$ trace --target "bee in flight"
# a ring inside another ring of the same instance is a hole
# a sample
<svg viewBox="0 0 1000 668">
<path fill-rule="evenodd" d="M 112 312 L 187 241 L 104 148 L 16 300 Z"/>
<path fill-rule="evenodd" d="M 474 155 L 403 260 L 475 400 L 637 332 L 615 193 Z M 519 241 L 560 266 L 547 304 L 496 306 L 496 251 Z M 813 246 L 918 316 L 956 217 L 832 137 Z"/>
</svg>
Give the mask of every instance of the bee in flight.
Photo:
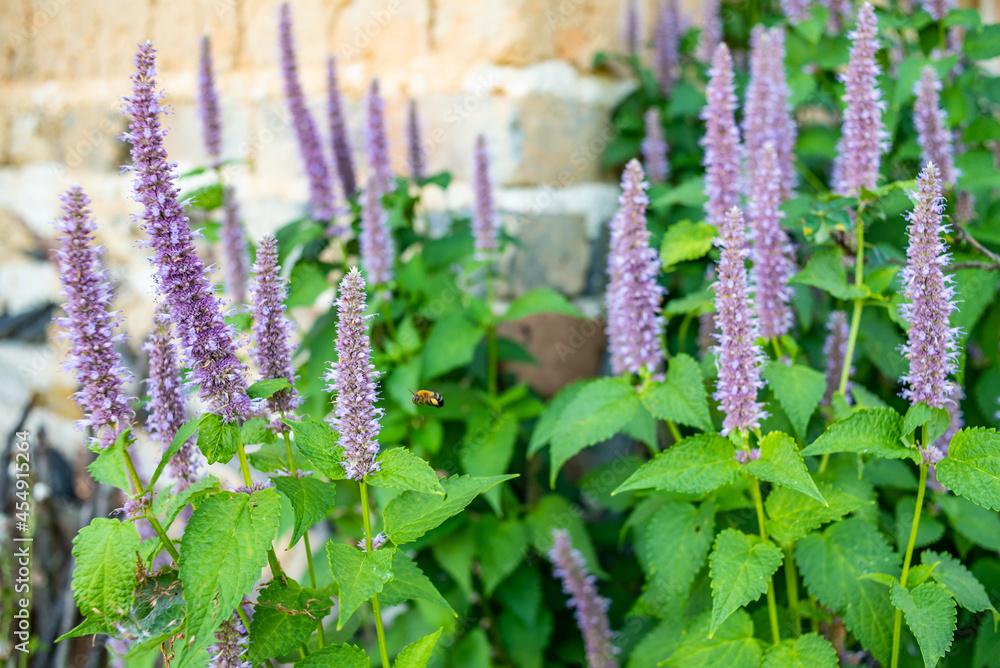
<svg viewBox="0 0 1000 668">
<path fill-rule="evenodd" d="M 421 390 L 414 393 L 411 389 L 412 401 L 415 404 L 424 404 L 439 408 L 443 406 L 444 400 L 440 394 L 427 390 Z"/>
</svg>

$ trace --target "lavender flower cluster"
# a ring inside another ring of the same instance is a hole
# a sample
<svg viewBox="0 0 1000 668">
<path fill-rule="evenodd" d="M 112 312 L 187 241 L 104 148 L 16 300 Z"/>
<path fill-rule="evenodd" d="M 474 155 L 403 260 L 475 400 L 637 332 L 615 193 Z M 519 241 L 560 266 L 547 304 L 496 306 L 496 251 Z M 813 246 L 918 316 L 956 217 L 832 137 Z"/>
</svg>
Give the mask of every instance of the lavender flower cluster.
<svg viewBox="0 0 1000 668">
<path fill-rule="evenodd" d="M 706 91 L 707 102 L 700 117 L 706 122 L 706 131 L 699 143 L 704 147 L 705 187 L 706 200 L 706 222 L 718 228 L 723 225 L 728 211 L 739 204 L 739 186 L 741 174 L 741 149 L 739 132 L 735 120 L 735 114 L 737 103 L 732 60 L 728 46 L 723 43 L 718 46 L 712 59 L 712 66 L 708 72 L 710 78 Z"/>
</svg>

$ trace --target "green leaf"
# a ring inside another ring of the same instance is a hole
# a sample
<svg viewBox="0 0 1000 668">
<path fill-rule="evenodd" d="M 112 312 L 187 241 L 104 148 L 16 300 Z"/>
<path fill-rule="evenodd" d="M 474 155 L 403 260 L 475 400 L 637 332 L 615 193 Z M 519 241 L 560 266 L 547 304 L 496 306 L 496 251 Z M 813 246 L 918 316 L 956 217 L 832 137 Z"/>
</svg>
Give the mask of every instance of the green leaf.
<svg viewBox="0 0 1000 668">
<path fill-rule="evenodd" d="M 770 432 L 759 443 L 761 455 L 759 459 L 749 462 L 746 466 L 746 470 L 759 479 L 785 486 L 807 495 L 826 505 L 826 501 L 816 486 L 793 439 L 782 432 Z"/>
<path fill-rule="evenodd" d="M 505 314 L 497 320 L 501 322 L 514 321 L 536 313 L 558 313 L 582 319 L 585 317 L 576 307 L 563 296 L 549 287 L 540 287 L 523 294 L 512 303 Z"/>
<path fill-rule="evenodd" d="M 477 524 L 475 533 L 477 540 L 481 576 L 486 594 L 490 597 L 498 586 L 521 564 L 528 550 L 528 538 L 524 524 L 515 519 L 500 521 L 490 516 L 483 516 Z"/>
<path fill-rule="evenodd" d="M 212 632 L 228 618 L 237 605 L 260 578 L 262 568 L 267 562 L 267 552 L 276 536 L 280 512 L 280 503 L 276 490 L 265 489 L 248 494 L 224 491 L 213 494 L 197 505 L 185 529 L 180 552 L 180 574 L 187 606 L 186 639 L 192 649 L 206 646 L 213 641 Z"/>
<path fill-rule="evenodd" d="M 840 664 L 835 650 L 828 640 L 815 633 L 807 633 L 794 640 L 786 639 L 778 645 L 770 647 L 765 654 L 761 668 L 837 668 Z"/>
<path fill-rule="evenodd" d="M 104 632 L 110 629 L 102 624 L 103 620 L 93 619 L 86 616 L 82 622 L 68 632 L 57 638 L 54 642 L 58 643 L 68 639 L 86 636 Z"/>
<path fill-rule="evenodd" d="M 650 208 L 658 209 L 674 205 L 678 205 L 699 208 L 708 200 L 704 193 L 704 180 L 700 175 L 688 179 L 670 188 L 661 196 L 653 198 Z M 675 103 L 681 96 L 674 94 L 672 98 L 671 105 Z M 685 87 L 692 92 L 691 85 Z M 701 96 L 701 102 L 704 103 L 704 96 Z"/>
<path fill-rule="evenodd" d="M 856 411 L 848 417 L 833 424 L 818 438 L 801 453 L 806 456 L 842 452 L 850 452 L 873 454 L 879 457 L 894 459 L 911 458 L 918 456 L 915 449 L 905 447 L 900 440 L 902 436 L 903 417 L 891 409 L 865 409 Z"/>
<path fill-rule="evenodd" d="M 333 480 L 344 479 L 345 471 L 341 463 L 343 459 L 343 450 L 339 445 L 336 435 L 325 422 L 309 419 L 304 419 L 298 422 L 286 419 L 283 421 L 292 428 L 294 442 L 299 451 L 315 466 L 316 470 Z"/>
<path fill-rule="evenodd" d="M 289 548 L 295 545 L 308 529 L 326 517 L 335 504 L 335 487 L 332 483 L 323 481 L 313 476 L 296 477 L 290 476 L 277 476 L 272 479 L 278 492 L 287 497 L 291 503 L 294 511 L 294 522 L 293 535 L 289 544 Z"/>
<path fill-rule="evenodd" d="M 665 607 L 680 613 L 687 598 L 692 582 L 704 563 L 713 540 L 715 505 L 709 501 L 697 507 L 689 503 L 670 503 L 659 509 L 647 525 L 645 547 L 648 570 L 647 586 L 653 588 L 657 596 L 662 598 L 662 604 L 656 607 Z"/>
<path fill-rule="evenodd" d="M 754 637 L 754 626 L 750 615 L 744 610 L 737 610 L 709 637 L 711 613 L 706 612 L 696 618 L 689 629 L 685 631 L 675 652 L 667 659 L 658 665 L 675 668 L 760 668 L 762 655 L 761 642 Z"/>
<path fill-rule="evenodd" d="M 240 436 L 239 427 L 234 423 L 225 424 L 219 416 L 213 413 L 206 413 L 198 420 L 198 431 L 197 446 L 207 459 L 209 464 L 220 462 L 228 462 L 237 453 L 240 442 Z"/>
<path fill-rule="evenodd" d="M 526 456 L 530 458 L 550 441 L 566 408 L 583 388 L 592 381 L 578 381 L 564 387 L 551 399 L 541 417 L 534 427 Z"/>
<path fill-rule="evenodd" d="M 764 370 L 763 375 L 792 424 L 799 439 L 804 441 L 810 417 L 819 405 L 825 392 L 826 382 L 824 374 L 803 365 L 786 366 L 783 362 L 770 362 Z"/>
<path fill-rule="evenodd" d="M 756 600 L 767 591 L 771 576 L 776 572 L 783 560 L 782 550 L 768 542 L 763 542 L 759 537 L 745 534 L 738 530 L 729 528 L 719 533 L 709 559 L 711 584 L 713 601 L 712 618 L 709 634 L 713 635 L 725 619 L 738 609 Z"/>
<path fill-rule="evenodd" d="M 1000 24 L 991 24 L 982 26 L 966 34 L 963 44 L 963 49 L 966 56 L 971 59 L 984 61 L 1000 56 Z"/>
<path fill-rule="evenodd" d="M 433 468 L 423 459 L 414 454 L 404 447 L 383 450 L 376 461 L 380 464 L 379 469 L 375 474 L 367 477 L 366 482 L 375 487 L 417 491 L 431 494 L 444 495 L 444 491 Z"/>
<path fill-rule="evenodd" d="M 124 457 L 125 444 L 123 436 L 130 430 L 125 430 L 118 438 L 113 445 L 100 452 L 95 460 L 86 467 L 94 479 L 101 483 L 115 487 L 122 490 L 131 490 Z"/>
<path fill-rule="evenodd" d="M 293 580 L 274 579 L 261 589 L 249 630 L 250 642 L 248 646 L 247 658 L 255 665 L 268 659 L 281 656 L 308 642 L 319 621 L 325 616 L 331 606 L 329 596 L 313 589 L 303 588 Z"/>
<path fill-rule="evenodd" d="M 151 491 L 169 462 L 180 449 L 194 434 L 197 430 L 200 417 L 197 417 L 190 420 L 180 427 L 176 433 L 169 447 L 163 454 L 146 488 Z"/>
<path fill-rule="evenodd" d="M 612 493 L 616 494 L 630 490 L 649 488 L 695 494 L 704 494 L 735 480 L 742 469 L 735 458 L 735 448 L 730 440 L 716 434 L 699 434 L 685 439 L 667 450 L 660 453 L 634 473 Z"/>
<path fill-rule="evenodd" d="M 907 589 L 894 581 L 891 588 L 891 601 L 898 610 L 902 611 L 908 626 L 917 640 L 926 668 L 933 668 L 951 647 L 956 626 L 956 609 L 955 602 L 945 587 L 935 583 L 926 583 L 912 589 Z"/>
<path fill-rule="evenodd" d="M 973 668 L 1000 668 L 1000 634 L 988 618 L 984 616 L 979 625 L 975 640 L 972 661 Z"/>
<path fill-rule="evenodd" d="M 534 548 L 540 554 L 548 554 L 553 544 L 552 529 L 564 529 L 568 531 L 573 545 L 582 555 L 589 571 L 599 577 L 608 577 L 601 566 L 586 525 L 581 516 L 579 507 L 571 503 L 560 494 L 548 494 L 533 508 L 526 518 L 529 537 Z"/>
<path fill-rule="evenodd" d="M 897 502 L 895 508 L 895 536 L 897 546 L 901 549 L 905 549 L 911 532 L 916 504 L 913 496 L 903 496 Z M 934 543 L 941 539 L 945 532 L 945 524 L 925 512 L 921 517 L 915 538 L 914 548 L 923 547 Z M 907 579 L 910 584 L 915 582 L 911 579 Z"/>
<path fill-rule="evenodd" d="M 639 396 L 627 379 L 615 377 L 598 379 L 584 386 L 564 411 L 553 437 L 550 451 L 551 459 L 550 482 L 553 486 L 560 469 L 565 462 L 585 448 L 608 439 L 623 429 L 632 418 L 640 404 Z"/>
<path fill-rule="evenodd" d="M 459 459 L 465 472 L 473 476 L 484 477 L 506 474 L 514 452 L 518 428 L 518 419 L 511 413 L 505 412 L 497 416 L 492 413 L 482 413 L 470 422 L 465 436 L 459 447 Z M 497 487 L 484 492 L 484 497 L 497 514 L 501 514 L 500 493 L 502 488 Z"/>
<path fill-rule="evenodd" d="M 931 578 L 945 587 L 961 607 L 972 612 L 978 612 L 986 610 L 992 611 L 995 621 L 1000 617 L 991 602 L 985 588 L 974 575 L 956 557 L 944 552 L 939 553 L 931 550 L 926 550 L 921 553 L 921 563 L 933 567 Z"/>
<path fill-rule="evenodd" d="M 685 220 L 669 226 L 661 241 L 660 256 L 663 268 L 668 269 L 681 262 L 698 259 L 706 255 L 711 249 L 717 232 L 714 226 L 704 222 L 695 223 Z"/>
<path fill-rule="evenodd" d="M 271 444 L 277 442 L 277 437 L 271 429 L 268 420 L 261 417 L 256 417 L 245 421 L 240 428 L 240 433 L 242 441 L 245 447 L 257 444 Z M 287 457 L 284 465 L 287 467 Z M 284 443 L 281 448 L 284 452 Z"/>
<path fill-rule="evenodd" d="M 119 620 L 131 607 L 136 581 L 136 564 L 140 541 L 134 523 L 96 517 L 88 526 L 82 528 L 73 541 L 72 554 L 76 561 L 72 576 L 72 587 L 74 598 L 81 612 L 104 632 L 111 632 L 115 621 Z"/>
<path fill-rule="evenodd" d="M 164 519 L 160 521 L 164 530 L 168 530 L 172 523 L 185 507 L 206 494 L 216 491 L 219 486 L 219 480 L 213 476 L 208 475 L 198 480 L 182 491 L 169 495 L 163 494 L 157 495 L 153 505 L 158 515 L 162 515 Z"/>
<path fill-rule="evenodd" d="M 261 399 L 268 398 L 285 389 L 291 388 L 290 383 L 284 378 L 274 378 L 261 380 L 254 383 L 248 387 L 247 392 L 248 396 L 253 399 Z"/>
<path fill-rule="evenodd" d="M 944 512 L 955 531 L 974 544 L 996 552 L 1000 551 L 1000 518 L 996 513 L 986 509 L 964 498 L 950 495 L 934 494 L 935 502 Z"/>
<path fill-rule="evenodd" d="M 400 550 L 395 550 L 391 563 L 392 578 L 384 584 L 379 599 L 386 607 L 396 605 L 408 600 L 419 599 L 430 601 L 449 611 L 453 615 L 457 617 L 457 614 L 413 559 Z"/>
<path fill-rule="evenodd" d="M 445 498 L 412 491 L 403 492 L 388 503 L 383 514 L 385 529 L 390 540 L 397 545 L 402 545 L 420 538 L 428 531 L 438 526 L 448 518 L 462 511 L 477 495 L 498 484 L 516 477 L 515 474 L 482 478 L 475 478 L 467 476 L 454 476 L 440 481 L 445 491 Z"/>
<path fill-rule="evenodd" d="M 826 483 L 822 483 L 817 487 L 829 505 L 823 505 L 817 500 L 786 487 L 778 487 L 772 490 L 766 499 L 767 523 L 768 533 L 782 545 L 790 545 L 810 532 L 826 523 L 834 521 L 864 506 L 865 502 Z"/>
<path fill-rule="evenodd" d="M 391 564 L 395 553 L 395 547 L 387 546 L 372 552 L 365 552 L 352 545 L 330 541 L 327 545 L 327 553 L 332 575 L 339 588 L 339 598 L 337 628 L 339 630 L 355 611 L 365 602 L 383 590 L 383 586 L 392 578 Z"/>
<path fill-rule="evenodd" d="M 483 328 L 470 322 L 463 311 L 450 311 L 435 323 L 426 341 L 422 355 L 423 363 L 422 373 L 425 382 L 436 378 L 454 369 L 467 366 L 472 360 L 477 346 L 484 334 Z"/>
<path fill-rule="evenodd" d="M 995 429 L 977 428 L 966 428 L 954 435 L 948 447 L 948 456 L 936 465 L 938 478 L 948 489 L 986 508 L 1000 512 L 1000 436 Z"/>
<path fill-rule="evenodd" d="M 707 395 L 699 365 L 691 356 L 682 353 L 671 358 L 664 382 L 653 382 L 642 391 L 641 398 L 642 403 L 653 416 L 662 420 L 671 420 L 677 423 L 705 430 L 712 430 L 712 424 L 709 412 Z"/>
<path fill-rule="evenodd" d="M 859 296 L 864 297 L 867 293 L 853 286 L 848 286 L 845 269 L 842 260 L 842 252 L 838 249 L 823 248 L 814 253 L 804 269 L 789 280 L 790 283 L 809 285 L 825 291 L 838 299 L 848 300 Z"/>
<path fill-rule="evenodd" d="M 475 538 L 472 532 L 464 532 L 460 531 L 451 534 L 437 540 L 430 546 L 433 556 L 444 572 L 451 576 L 467 596 L 472 590 L 472 565 L 476 551 Z"/>
<path fill-rule="evenodd" d="M 320 649 L 312 651 L 308 656 L 295 663 L 296 668 L 370 668 L 370 660 L 364 650 L 353 645 L 343 644 L 341 645 L 328 645 Z"/>
<path fill-rule="evenodd" d="M 443 629 L 439 628 L 438 630 L 410 644 L 403 648 L 397 657 L 394 664 L 395 668 L 425 668 L 430 660 L 433 654 L 434 647 Z"/>
</svg>

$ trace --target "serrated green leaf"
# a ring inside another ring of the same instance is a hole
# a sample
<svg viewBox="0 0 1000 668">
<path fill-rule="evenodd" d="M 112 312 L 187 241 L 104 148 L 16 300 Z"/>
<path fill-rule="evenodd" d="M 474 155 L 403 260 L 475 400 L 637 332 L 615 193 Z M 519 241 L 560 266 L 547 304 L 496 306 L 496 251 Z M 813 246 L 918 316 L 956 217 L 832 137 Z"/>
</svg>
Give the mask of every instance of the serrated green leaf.
<svg viewBox="0 0 1000 668">
<path fill-rule="evenodd" d="M 696 618 L 689 629 L 685 631 L 675 652 L 659 665 L 674 668 L 718 668 L 722 666 L 729 668 L 759 668 L 762 656 L 761 642 L 754 637 L 754 626 L 750 615 L 744 610 L 737 610 L 717 628 L 715 633 L 709 638 L 709 630 L 712 613 L 706 612 Z"/>
<path fill-rule="evenodd" d="M 332 483 L 323 481 L 311 476 L 298 477 L 286 476 L 277 476 L 272 479 L 278 492 L 287 497 L 291 503 L 294 511 L 293 535 L 289 544 L 289 548 L 295 545 L 308 529 L 326 517 L 335 504 L 335 496 L 336 488 Z"/>
<path fill-rule="evenodd" d="M 647 588 L 653 592 L 658 608 L 664 607 L 680 613 L 687 598 L 692 582 L 704 563 L 713 540 L 715 507 L 712 502 L 706 502 L 697 507 L 689 503 L 671 503 L 659 509 L 648 524 L 644 546 L 648 568 Z"/>
<path fill-rule="evenodd" d="M 551 461 L 550 484 L 554 486 L 556 478 L 563 464 L 583 449 L 614 436 L 632 419 L 640 404 L 639 396 L 627 379 L 615 377 L 596 380 L 584 386 L 564 411 L 552 440 L 550 451 Z"/>
<path fill-rule="evenodd" d="M 518 420 L 512 413 L 504 412 L 498 416 L 492 413 L 483 413 L 469 422 L 469 427 L 458 449 L 459 458 L 464 472 L 476 477 L 484 477 L 505 474 L 509 467 L 515 449 L 518 427 Z M 502 488 L 497 487 L 484 492 L 484 497 L 497 514 L 501 514 L 500 493 Z"/>
<path fill-rule="evenodd" d="M 366 478 L 366 482 L 375 487 L 417 491 L 432 494 L 443 495 L 444 491 L 433 468 L 424 460 L 403 447 L 383 450 L 377 459 L 379 470 L 374 474 Z"/>
<path fill-rule="evenodd" d="M 383 586 L 392 578 L 391 566 L 395 551 L 395 547 L 385 546 L 372 552 L 365 552 L 352 545 L 330 541 L 327 545 L 327 554 L 331 570 L 331 574 L 338 585 L 339 597 L 337 629 L 341 629 L 350 616 L 365 602 L 383 590 Z"/>
<path fill-rule="evenodd" d="M 287 379 L 283 378 L 274 378 L 272 379 L 266 379 L 258 381 L 250 385 L 247 390 L 248 396 L 253 399 L 261 399 L 268 398 L 285 389 L 292 388 Z"/>
<path fill-rule="evenodd" d="M 348 644 L 330 645 L 311 652 L 308 656 L 295 663 L 296 668 L 370 668 L 370 660 L 363 649 Z"/>
<path fill-rule="evenodd" d="M 74 598 L 81 612 L 104 632 L 111 632 L 114 623 L 130 609 L 136 584 L 136 570 L 137 554 L 140 544 L 139 535 L 133 523 L 103 518 L 96 518 L 87 526 L 82 528 L 73 541 L 72 554 L 76 561 L 72 576 L 72 587 Z"/>
<path fill-rule="evenodd" d="M 654 382 L 644 389 L 641 395 L 641 401 L 648 411 L 655 417 L 662 420 L 671 420 L 677 423 L 705 430 L 712 430 L 712 424 L 709 412 L 707 396 L 702 375 L 698 363 L 688 355 L 682 353 L 671 358 L 664 382 Z"/>
<path fill-rule="evenodd" d="M 535 425 L 528 448 L 527 456 L 531 457 L 539 450 L 550 441 L 567 406 L 574 400 L 577 395 L 590 381 L 577 381 L 563 388 L 552 398 L 541 417 Z"/>
<path fill-rule="evenodd" d="M 125 445 L 122 433 L 113 445 L 100 452 L 95 460 L 90 463 L 87 468 L 93 478 L 99 482 L 124 490 L 130 490 L 130 484 L 125 463 L 124 454 Z"/>
<path fill-rule="evenodd" d="M 160 477 L 166 466 L 173 457 L 180 449 L 194 434 L 197 430 L 200 417 L 196 417 L 188 421 L 178 429 L 169 447 L 163 454 L 146 488 L 148 490 L 152 490 Z"/>
<path fill-rule="evenodd" d="M 879 457 L 894 459 L 911 458 L 918 456 L 915 449 L 905 447 L 900 440 L 902 435 L 903 417 L 891 409 L 865 409 L 856 411 L 847 418 L 834 423 L 818 438 L 801 452 L 805 456 L 842 452 L 850 452 L 873 454 Z"/>
<path fill-rule="evenodd" d="M 716 434 L 699 434 L 685 439 L 667 450 L 660 453 L 634 473 L 614 491 L 614 495 L 629 490 L 649 488 L 695 494 L 704 494 L 736 479 L 742 469 L 735 458 L 735 449 L 732 442 Z"/>
<path fill-rule="evenodd" d="M 824 374 L 803 365 L 786 366 L 783 362 L 770 362 L 764 370 L 763 375 L 800 439 L 804 440 L 810 417 L 817 408 L 825 392 L 826 382 Z"/>
<path fill-rule="evenodd" d="M 482 478 L 475 478 L 467 476 L 454 476 L 440 481 L 445 491 L 445 498 L 411 491 L 403 492 L 388 503 L 383 514 L 385 529 L 390 540 L 397 545 L 402 545 L 420 538 L 428 531 L 438 526 L 448 518 L 462 511 L 477 495 L 498 484 L 516 477 L 515 474 Z"/>
<path fill-rule="evenodd" d="M 551 288 L 547 287 L 541 287 L 532 290 L 518 297 L 510 306 L 505 314 L 497 320 L 501 322 L 512 321 L 537 313 L 558 313 L 578 318 L 584 318 L 583 314 L 570 302 L 563 296 Z"/>
<path fill-rule="evenodd" d="M 430 660 L 433 654 L 434 647 L 443 629 L 439 628 L 438 630 L 410 644 L 403 648 L 397 657 L 394 664 L 395 668 L 425 668 Z"/>
<path fill-rule="evenodd" d="M 213 476 L 208 475 L 195 482 L 185 489 L 172 495 L 159 494 L 153 504 L 158 514 L 164 517 L 161 523 L 165 531 L 170 528 L 172 523 L 180 513 L 188 504 L 193 503 L 202 496 L 218 489 L 219 480 Z"/>
<path fill-rule="evenodd" d="M 133 604 L 126 617 L 116 623 L 116 630 L 123 636 L 134 640 L 127 654 L 133 656 L 147 652 L 178 632 L 182 628 L 186 607 L 183 597 L 183 590 L 175 570 L 169 570 L 155 575 L 147 574 L 134 594 Z"/>
<path fill-rule="evenodd" d="M 476 533 L 481 576 L 486 594 L 491 596 L 496 588 L 520 565 L 527 553 L 528 547 L 528 538 L 524 524 L 514 518 L 501 521 L 489 515 L 481 517 L 476 526 Z"/>
<path fill-rule="evenodd" d="M 948 456 L 936 465 L 938 478 L 948 489 L 986 508 L 1000 512 L 1000 433 L 993 429 L 979 428 L 966 428 L 954 435 L 948 447 Z"/>
<path fill-rule="evenodd" d="M 935 494 L 935 502 L 944 512 L 956 532 L 974 544 L 995 552 L 1000 552 L 1000 517 L 995 513 L 962 497 L 940 494 Z"/>
<path fill-rule="evenodd" d="M 276 536 L 280 512 L 280 502 L 275 489 L 265 489 L 248 494 L 224 491 L 213 494 L 197 505 L 185 529 L 180 552 L 180 575 L 187 604 L 186 640 L 191 649 L 207 646 L 213 639 L 212 632 L 228 618 L 236 606 L 260 578 L 262 568 L 267 562 L 267 552 Z"/>
<path fill-rule="evenodd" d="M 228 462 L 237 453 L 240 442 L 240 434 L 239 427 L 234 423 L 224 423 L 219 416 L 213 413 L 206 413 L 198 420 L 198 430 L 197 445 L 199 449 L 205 456 L 209 464 L 220 462 Z"/>
<path fill-rule="evenodd" d="M 859 509 L 865 505 L 865 501 L 825 483 L 820 483 L 818 489 L 829 505 L 825 507 L 815 499 L 786 487 L 779 487 L 772 490 L 765 501 L 768 533 L 782 545 L 790 545 L 810 532 L 826 523 L 831 522 Z"/>
<path fill-rule="evenodd" d="M 424 347 L 422 355 L 423 363 L 422 374 L 425 382 L 433 379 L 454 369 L 466 366 L 472 361 L 477 346 L 484 334 L 484 328 L 470 322 L 464 311 L 451 311 L 443 316 L 433 326 Z"/>
<path fill-rule="evenodd" d="M 710 636 L 736 610 L 757 599 L 767 591 L 771 577 L 781 565 L 783 558 L 782 550 L 770 543 L 761 541 L 759 537 L 745 534 L 735 529 L 726 529 L 717 536 L 709 561 L 713 603 Z"/>
<path fill-rule="evenodd" d="M 391 561 L 392 578 L 385 583 L 378 599 L 387 607 L 399 604 L 407 600 L 420 599 L 435 603 L 457 617 L 457 613 L 442 595 L 413 559 L 400 550 L 396 550 Z"/>
<path fill-rule="evenodd" d="M 308 642 L 319 621 L 325 616 L 331 606 L 329 596 L 313 589 L 303 588 L 293 580 L 282 581 L 278 579 L 269 582 L 261 589 L 249 630 L 250 641 L 246 656 L 255 666 L 267 659 L 281 656 Z"/>
<path fill-rule="evenodd" d="M 109 628 L 95 619 L 85 617 L 82 622 L 68 632 L 57 638 L 54 642 L 58 643 L 68 639 L 86 636 L 104 632 Z"/>
<path fill-rule="evenodd" d="M 670 226 L 664 235 L 661 243 L 660 254 L 663 268 L 668 269 L 677 264 L 684 261 L 699 259 L 710 251 L 717 233 L 715 227 L 704 222 L 681 221 Z"/>
<path fill-rule="evenodd" d="M 995 620 L 1000 617 L 991 602 L 985 588 L 968 568 L 956 558 L 948 553 L 926 550 L 921 553 L 921 563 L 933 567 L 930 577 L 945 587 L 961 607 L 972 612 L 978 612 L 988 610 L 992 611 Z"/>
<path fill-rule="evenodd" d="M 761 668 L 835 668 L 839 667 L 839 661 L 835 650 L 828 640 L 815 633 L 807 633 L 793 640 L 789 639 L 783 640 L 779 645 L 773 646 L 765 652 Z"/>
<path fill-rule="evenodd" d="M 761 439 L 759 446 L 761 454 L 759 459 L 747 463 L 746 470 L 759 479 L 787 487 L 807 495 L 826 505 L 826 501 L 816 486 L 793 439 L 782 432 L 771 432 Z"/>
<path fill-rule="evenodd" d="M 846 300 L 866 296 L 866 292 L 854 286 L 848 286 L 846 274 L 842 259 L 842 252 L 838 249 L 822 248 L 812 255 L 805 268 L 788 281 L 793 284 L 802 284 L 816 287 L 829 293 L 836 298 Z"/>
<path fill-rule="evenodd" d="M 891 601 L 896 608 L 902 612 L 907 624 L 917 640 L 926 668 L 933 668 L 937 663 L 950 649 L 956 627 L 956 611 L 955 602 L 945 587 L 935 583 L 926 583 L 912 589 L 903 588 L 898 582 L 894 582 L 891 591 Z"/>
<path fill-rule="evenodd" d="M 261 417 L 256 417 L 245 421 L 240 428 L 240 433 L 242 441 L 245 447 L 258 444 L 270 444 L 276 442 L 277 438 L 273 431 L 271 430 L 269 421 Z"/>
<path fill-rule="evenodd" d="M 344 479 L 345 471 L 341 463 L 343 459 L 343 450 L 339 445 L 336 435 L 325 422 L 309 419 L 304 419 L 297 422 L 285 418 L 284 422 L 292 428 L 294 442 L 299 451 L 315 466 L 317 470 L 332 480 Z"/>
<path fill-rule="evenodd" d="M 276 441 L 269 443 L 264 443 L 255 450 L 246 452 L 248 461 L 255 470 L 262 472 L 289 471 L 288 452 L 284 441 Z M 294 466 L 297 471 L 310 470 L 313 466 L 298 450 L 294 443 L 292 443 L 292 450 Z"/>
</svg>

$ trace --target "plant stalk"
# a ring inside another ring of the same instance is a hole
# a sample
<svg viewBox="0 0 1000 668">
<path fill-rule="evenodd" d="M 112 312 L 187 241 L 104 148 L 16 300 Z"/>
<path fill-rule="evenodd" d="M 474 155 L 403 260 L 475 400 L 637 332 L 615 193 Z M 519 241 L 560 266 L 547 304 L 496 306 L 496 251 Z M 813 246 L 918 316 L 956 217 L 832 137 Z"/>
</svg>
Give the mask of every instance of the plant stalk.
<svg viewBox="0 0 1000 668">
<path fill-rule="evenodd" d="M 929 466 L 923 462 L 920 467 L 920 473 L 918 485 L 918 492 L 910 534 L 904 558 L 900 580 L 900 586 L 905 588 L 912 558 L 925 494 Z M 902 612 L 896 608 L 894 617 L 893 640 L 891 659 L 891 668 L 897 668 L 901 634 Z M 923 441 L 925 448 L 929 429 L 925 423 L 922 432 Z"/>
<path fill-rule="evenodd" d="M 780 643 L 780 632 L 777 615 L 777 608 L 774 591 L 773 580 L 773 575 L 769 580 L 767 595 L 767 602 L 769 618 L 773 642 L 776 645 Z M 766 522 L 761 493 L 759 483 L 756 477 L 751 476 L 751 492 L 753 497 L 757 512 L 760 536 L 762 540 L 767 540 L 766 526 Z"/>
<path fill-rule="evenodd" d="M 792 547 L 789 546 L 784 549 L 785 555 L 784 567 L 787 593 L 789 605 L 789 611 L 792 619 L 793 635 L 797 638 L 801 633 L 801 619 L 799 603 L 798 583 L 798 579 Z"/>
<path fill-rule="evenodd" d="M 494 319 L 494 290 L 492 270 L 492 262 L 484 268 L 485 273 L 487 305 L 488 313 L 487 374 L 488 392 L 491 398 L 496 398 L 498 385 L 498 360 L 496 326 Z"/>
<path fill-rule="evenodd" d="M 244 481 L 249 493 L 252 488 L 252 480 L 248 461 L 243 442 L 241 437 L 239 441 L 237 453 Z M 272 544 L 268 549 L 268 562 L 273 574 L 279 576 L 284 583 L 286 578 L 278 560 Z"/>
<path fill-rule="evenodd" d="M 390 664 L 387 651 L 385 637 L 377 594 L 375 594 L 371 600 L 375 622 L 380 654 L 382 662 L 383 668 L 390 668 Z M 373 550 L 371 535 L 371 529 L 370 510 L 367 486 L 363 479 L 360 483 L 360 494 L 362 503 L 363 519 L 363 524 L 365 539 L 366 551 L 370 554 Z"/>
<path fill-rule="evenodd" d="M 179 566 L 180 555 L 162 527 L 153 511 L 152 506 L 146 507 L 145 517 L 161 541 L 164 547 Z M 141 482 L 133 461 L 127 447 L 122 450 L 131 481 L 137 493 L 141 492 L 145 488 Z"/>
</svg>

